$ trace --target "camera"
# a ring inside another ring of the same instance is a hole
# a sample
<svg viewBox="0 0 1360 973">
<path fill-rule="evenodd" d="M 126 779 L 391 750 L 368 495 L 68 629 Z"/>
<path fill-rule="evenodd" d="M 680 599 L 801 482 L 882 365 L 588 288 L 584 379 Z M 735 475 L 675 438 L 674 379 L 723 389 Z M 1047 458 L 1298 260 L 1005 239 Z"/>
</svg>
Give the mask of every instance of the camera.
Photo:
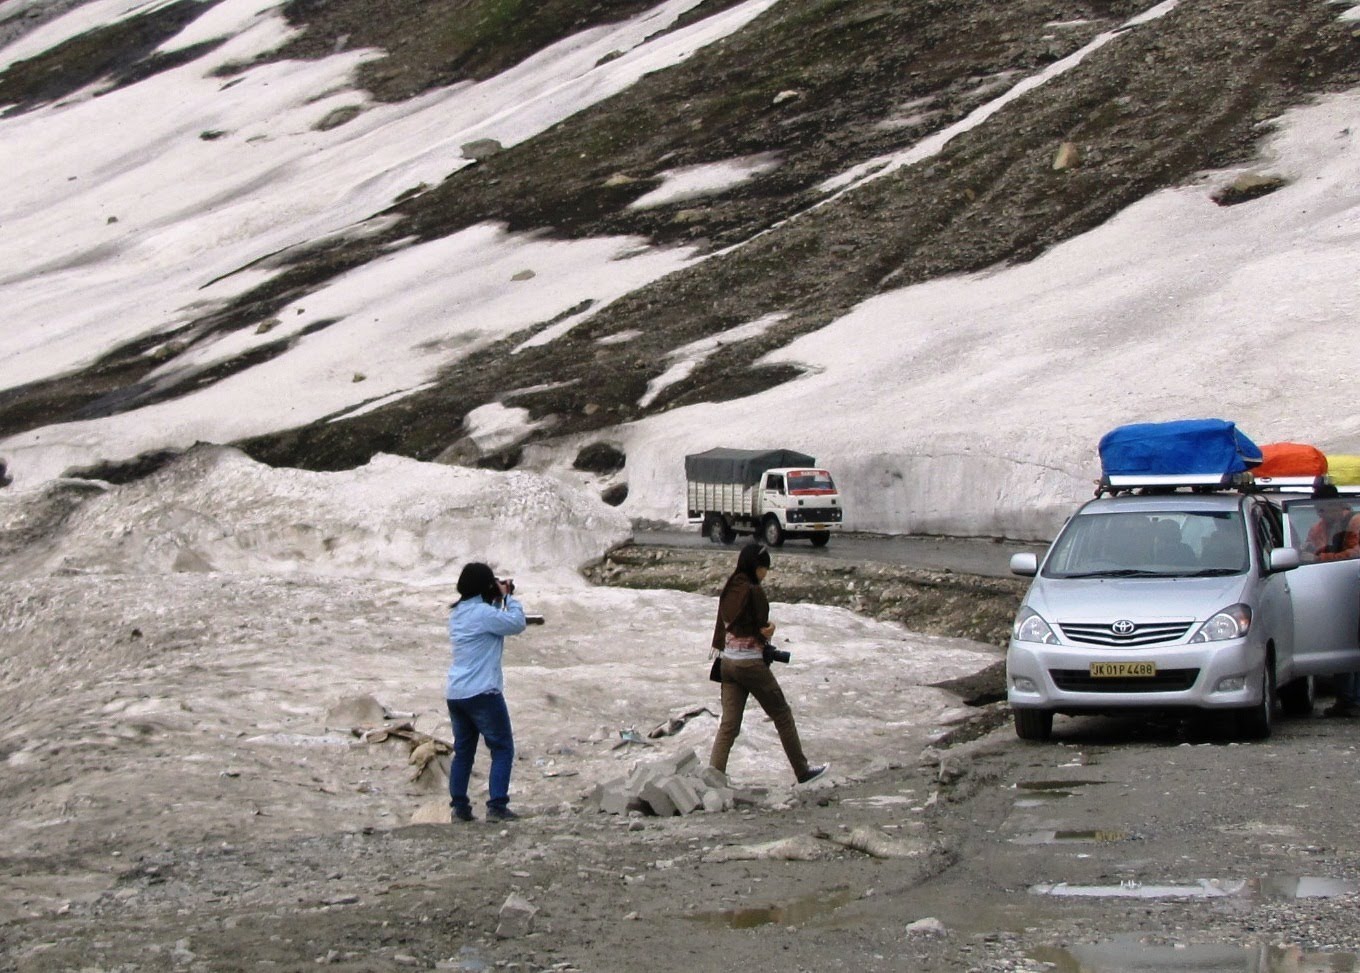
<svg viewBox="0 0 1360 973">
<path fill-rule="evenodd" d="M 762 647 L 762 658 L 766 665 L 776 662 L 787 664 L 791 662 L 791 652 L 777 649 L 772 645 L 765 643 Z"/>
</svg>

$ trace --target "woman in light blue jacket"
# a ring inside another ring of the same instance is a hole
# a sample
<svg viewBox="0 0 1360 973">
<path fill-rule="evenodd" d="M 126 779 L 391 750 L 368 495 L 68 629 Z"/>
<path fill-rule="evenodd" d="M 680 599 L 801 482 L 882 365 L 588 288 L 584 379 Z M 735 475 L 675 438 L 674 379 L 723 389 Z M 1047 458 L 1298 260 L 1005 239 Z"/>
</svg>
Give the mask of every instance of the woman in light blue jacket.
<svg viewBox="0 0 1360 973">
<path fill-rule="evenodd" d="M 474 820 L 467 792 L 479 739 L 485 739 L 491 758 L 487 820 L 508 821 L 519 817 L 509 809 L 509 785 L 514 755 L 513 732 L 505 700 L 502 661 L 505 636 L 523 633 L 527 623 L 521 603 L 513 597 L 513 581 L 498 580 L 489 565 L 473 561 L 463 567 L 456 586 L 461 599 L 453 605 L 448 622 L 452 658 L 446 681 L 446 697 L 454 739 L 449 785 L 453 817 L 461 821 Z"/>
</svg>

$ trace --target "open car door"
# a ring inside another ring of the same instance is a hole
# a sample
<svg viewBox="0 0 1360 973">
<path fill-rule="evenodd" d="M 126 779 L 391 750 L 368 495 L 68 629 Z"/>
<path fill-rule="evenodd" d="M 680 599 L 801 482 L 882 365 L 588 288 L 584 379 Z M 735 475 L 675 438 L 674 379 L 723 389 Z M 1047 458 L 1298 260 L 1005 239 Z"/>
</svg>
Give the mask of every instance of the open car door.
<svg viewBox="0 0 1360 973">
<path fill-rule="evenodd" d="M 1323 675 L 1360 670 L 1360 547 L 1347 551 L 1337 536 L 1340 532 L 1317 526 L 1322 519 L 1318 504 L 1330 502 L 1302 498 L 1283 502 L 1285 544 L 1299 550 L 1303 563 L 1287 575 L 1294 616 L 1294 661 L 1297 675 Z"/>
</svg>

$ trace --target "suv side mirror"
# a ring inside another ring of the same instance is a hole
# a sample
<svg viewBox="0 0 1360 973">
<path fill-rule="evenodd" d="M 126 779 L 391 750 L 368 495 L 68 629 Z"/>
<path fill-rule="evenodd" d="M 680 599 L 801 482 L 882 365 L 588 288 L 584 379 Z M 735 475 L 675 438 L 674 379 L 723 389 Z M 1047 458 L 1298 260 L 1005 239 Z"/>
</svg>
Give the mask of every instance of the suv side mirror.
<svg viewBox="0 0 1360 973">
<path fill-rule="evenodd" d="M 1270 573 L 1275 573 L 1294 569 L 1300 566 L 1301 562 L 1299 553 L 1296 549 L 1288 547 L 1273 548 L 1269 553 L 1267 569 Z"/>
<path fill-rule="evenodd" d="M 1012 573 L 1019 576 L 1031 577 L 1037 574 L 1038 566 L 1038 558 L 1036 554 L 1031 552 L 1023 552 L 1012 555 L 1009 566 Z"/>
</svg>

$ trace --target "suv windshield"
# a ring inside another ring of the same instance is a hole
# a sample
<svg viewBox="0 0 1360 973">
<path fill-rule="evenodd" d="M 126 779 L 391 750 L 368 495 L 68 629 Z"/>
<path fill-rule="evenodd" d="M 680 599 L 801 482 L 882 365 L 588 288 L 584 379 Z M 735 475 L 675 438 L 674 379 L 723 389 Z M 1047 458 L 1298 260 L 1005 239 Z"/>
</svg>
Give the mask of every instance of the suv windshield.
<svg viewBox="0 0 1360 973">
<path fill-rule="evenodd" d="M 1247 541 L 1241 512 L 1236 510 L 1211 512 L 1139 511 L 1085 514 L 1075 517 L 1055 542 L 1043 570 L 1045 578 L 1204 576 L 1240 574 L 1248 569 Z"/>
</svg>

